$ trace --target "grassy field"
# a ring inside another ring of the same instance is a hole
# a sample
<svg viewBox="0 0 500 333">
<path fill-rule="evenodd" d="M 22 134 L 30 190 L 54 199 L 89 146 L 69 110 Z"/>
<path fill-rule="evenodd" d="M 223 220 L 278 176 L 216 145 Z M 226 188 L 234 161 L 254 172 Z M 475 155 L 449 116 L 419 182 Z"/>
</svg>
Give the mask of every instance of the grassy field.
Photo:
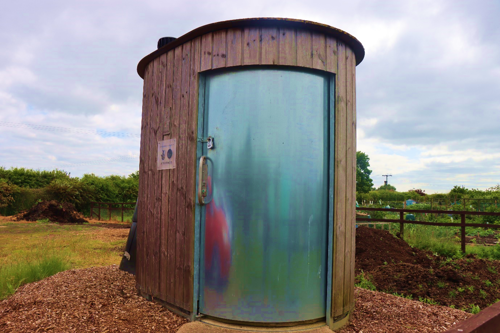
<svg viewBox="0 0 500 333">
<path fill-rule="evenodd" d="M 66 269 L 82 268 L 115 264 L 119 264 L 125 245 L 129 230 L 124 228 L 115 228 L 97 227 L 89 225 L 61 225 L 43 222 L 26 223 L 22 222 L 10 222 L 0 221 L 0 299 L 5 298 L 20 285 L 38 280 Z"/>
</svg>

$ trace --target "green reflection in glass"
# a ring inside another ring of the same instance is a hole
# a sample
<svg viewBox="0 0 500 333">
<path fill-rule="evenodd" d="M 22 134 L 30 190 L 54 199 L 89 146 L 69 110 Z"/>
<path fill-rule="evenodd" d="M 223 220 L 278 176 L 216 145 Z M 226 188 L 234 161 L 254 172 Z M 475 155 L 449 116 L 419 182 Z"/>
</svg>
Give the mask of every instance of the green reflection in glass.
<svg viewBox="0 0 500 333">
<path fill-rule="evenodd" d="M 277 69 L 251 69 L 207 75 L 205 86 L 205 134 L 215 138 L 215 149 L 208 150 L 207 154 L 213 161 L 212 180 L 214 201 L 206 207 L 207 217 L 205 228 L 205 257 L 202 263 L 201 312 L 218 317 L 236 320 L 263 322 L 299 321 L 325 317 L 326 281 L 328 154 L 328 77 L 316 73 Z M 228 242 L 224 242 L 224 229 L 227 224 Z"/>
</svg>

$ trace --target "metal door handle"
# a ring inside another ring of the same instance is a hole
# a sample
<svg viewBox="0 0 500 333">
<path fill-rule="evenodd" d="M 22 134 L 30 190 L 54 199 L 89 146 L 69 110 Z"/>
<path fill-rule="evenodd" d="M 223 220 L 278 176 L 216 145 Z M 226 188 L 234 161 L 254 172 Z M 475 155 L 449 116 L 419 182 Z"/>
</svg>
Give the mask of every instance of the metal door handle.
<svg viewBox="0 0 500 333">
<path fill-rule="evenodd" d="M 198 201 L 200 205 L 205 205 L 211 202 L 213 196 L 207 201 L 204 200 L 208 195 L 209 186 L 208 181 L 209 181 L 208 172 L 208 165 L 207 161 L 211 161 L 213 166 L 212 160 L 206 156 L 201 156 L 199 164 L 198 177 Z M 213 184 L 210 184 L 212 188 L 211 189 L 212 194 L 213 192 Z"/>
</svg>

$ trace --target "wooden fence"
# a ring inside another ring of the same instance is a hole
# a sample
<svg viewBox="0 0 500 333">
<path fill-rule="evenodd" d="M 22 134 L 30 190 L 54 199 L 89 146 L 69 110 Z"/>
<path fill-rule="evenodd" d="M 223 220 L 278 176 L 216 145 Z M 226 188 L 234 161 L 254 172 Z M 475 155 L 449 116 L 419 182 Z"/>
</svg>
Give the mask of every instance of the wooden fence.
<svg viewBox="0 0 500 333">
<path fill-rule="evenodd" d="M 400 223 L 400 233 L 402 238 L 404 235 L 404 224 L 414 224 L 438 226 L 451 227 L 461 227 L 461 249 L 464 254 L 465 252 L 465 235 L 466 237 L 465 228 L 468 227 L 477 227 L 495 229 L 500 229 L 500 225 L 490 224 L 466 223 L 466 215 L 496 216 L 500 217 L 500 213 L 469 211 L 454 211 L 432 210 L 393 209 L 380 208 L 357 207 L 356 211 L 368 211 L 398 213 L 400 215 L 399 219 L 370 219 L 359 217 L 355 218 L 357 222 L 385 222 Z M 410 213 L 443 214 L 447 214 L 460 215 L 461 219 L 460 223 L 427 222 L 423 221 L 413 221 L 405 220 L 404 214 L 405 212 Z"/>
<path fill-rule="evenodd" d="M 113 203 L 99 202 L 91 202 L 90 215 L 91 220 L 95 216 L 100 221 L 104 216 L 101 215 L 101 209 L 104 209 L 108 211 L 107 217 L 110 221 L 112 217 L 112 211 L 121 211 L 121 221 L 124 222 L 124 211 L 134 211 L 136 202 Z M 125 205 L 131 205 L 132 208 L 125 207 Z"/>
</svg>

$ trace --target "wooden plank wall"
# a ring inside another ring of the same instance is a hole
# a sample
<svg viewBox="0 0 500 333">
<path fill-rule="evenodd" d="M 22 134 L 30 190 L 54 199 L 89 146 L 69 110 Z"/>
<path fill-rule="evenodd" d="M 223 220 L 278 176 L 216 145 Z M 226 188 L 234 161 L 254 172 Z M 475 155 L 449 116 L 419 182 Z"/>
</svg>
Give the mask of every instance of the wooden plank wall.
<svg viewBox="0 0 500 333">
<path fill-rule="evenodd" d="M 143 110 L 141 132 L 138 241 L 137 287 L 141 291 L 189 313 L 193 308 L 193 273 L 195 192 L 199 73 L 218 68 L 253 65 L 274 65 L 297 66 L 322 70 L 336 74 L 335 136 L 335 196 L 332 292 L 332 318 L 340 318 L 354 308 L 355 193 L 356 160 L 355 75 L 355 60 L 353 52 L 343 43 L 323 34 L 304 30 L 274 27 L 257 28 L 250 27 L 243 29 L 228 29 L 206 34 L 180 45 L 157 58 L 147 66 L 144 77 Z M 157 141 L 171 138 L 177 139 L 177 154 L 176 169 L 156 171 Z"/>
</svg>

